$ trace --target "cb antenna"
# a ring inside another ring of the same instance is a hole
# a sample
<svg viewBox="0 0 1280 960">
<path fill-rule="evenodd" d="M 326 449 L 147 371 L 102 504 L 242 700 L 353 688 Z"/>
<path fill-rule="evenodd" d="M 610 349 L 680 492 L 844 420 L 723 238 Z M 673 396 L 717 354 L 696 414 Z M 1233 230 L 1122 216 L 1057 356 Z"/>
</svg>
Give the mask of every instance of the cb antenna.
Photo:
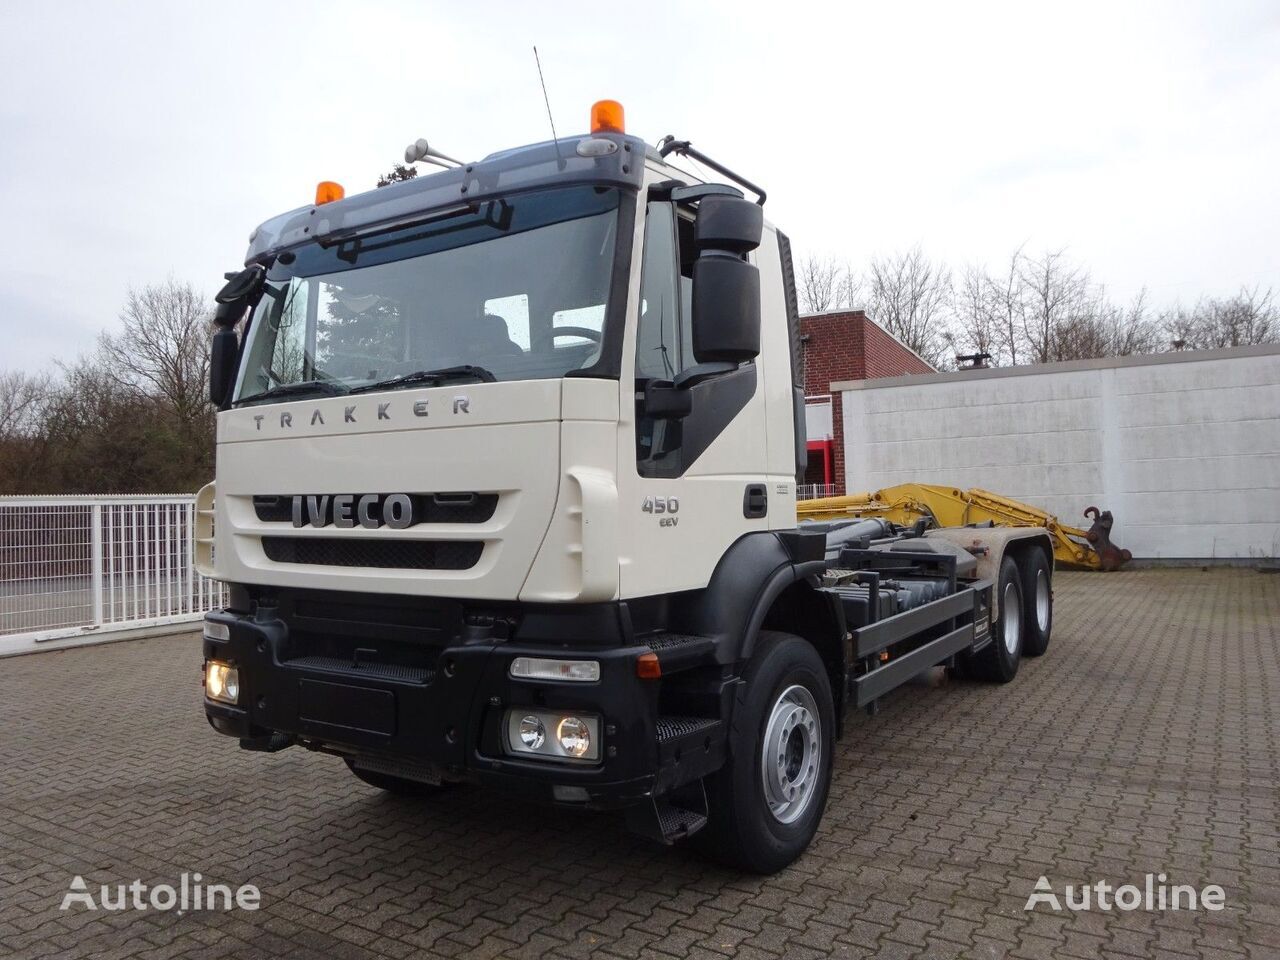
<svg viewBox="0 0 1280 960">
<path fill-rule="evenodd" d="M 558 157 L 559 159 L 558 140 L 554 125 L 554 121 L 551 109 L 539 56 L 536 45 L 534 45 L 533 50 L 537 67 L 541 87 L 544 97 L 544 102 L 546 106 L 550 126 Z"/>
</svg>

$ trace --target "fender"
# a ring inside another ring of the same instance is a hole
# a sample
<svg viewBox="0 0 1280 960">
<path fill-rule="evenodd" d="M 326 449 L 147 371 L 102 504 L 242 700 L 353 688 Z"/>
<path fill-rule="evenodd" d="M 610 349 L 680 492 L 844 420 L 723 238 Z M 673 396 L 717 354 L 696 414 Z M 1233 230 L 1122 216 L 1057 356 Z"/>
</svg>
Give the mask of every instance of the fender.
<svg viewBox="0 0 1280 960">
<path fill-rule="evenodd" d="M 825 536 L 794 531 L 759 531 L 743 535 L 729 547 L 717 565 L 706 588 L 673 599 L 670 614 L 671 628 L 679 632 L 711 637 L 716 641 L 716 663 L 731 664 L 751 656 L 756 636 L 772 603 L 791 585 L 802 579 L 820 574 L 825 568 Z"/>
</svg>

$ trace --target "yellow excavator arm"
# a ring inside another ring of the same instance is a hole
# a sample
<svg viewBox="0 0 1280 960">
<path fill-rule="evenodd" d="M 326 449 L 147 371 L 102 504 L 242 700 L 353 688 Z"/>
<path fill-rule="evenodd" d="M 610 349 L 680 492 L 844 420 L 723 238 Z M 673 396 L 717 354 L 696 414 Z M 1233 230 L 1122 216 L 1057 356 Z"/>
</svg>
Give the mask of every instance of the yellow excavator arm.
<svg viewBox="0 0 1280 960">
<path fill-rule="evenodd" d="M 1111 513 L 1091 506 L 1084 512 L 1093 522 L 1089 530 L 1064 525 L 1054 515 L 1031 505 L 978 488 L 966 490 L 931 484 L 905 483 L 872 492 L 801 501 L 797 505 L 798 519 L 803 520 L 828 520 L 857 517 L 879 517 L 907 527 L 924 518 L 936 527 L 955 527 L 987 522 L 1000 526 L 1045 528 L 1053 539 L 1056 564 L 1105 571 L 1119 569 L 1131 556 L 1130 552 L 1116 547 L 1110 540 L 1110 531 L 1114 521 Z"/>
</svg>

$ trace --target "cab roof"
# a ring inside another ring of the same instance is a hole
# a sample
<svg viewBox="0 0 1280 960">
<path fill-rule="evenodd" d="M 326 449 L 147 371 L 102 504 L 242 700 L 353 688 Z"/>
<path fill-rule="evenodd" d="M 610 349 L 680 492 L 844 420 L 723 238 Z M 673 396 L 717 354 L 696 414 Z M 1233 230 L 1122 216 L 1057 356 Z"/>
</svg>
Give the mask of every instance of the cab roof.
<svg viewBox="0 0 1280 960">
<path fill-rule="evenodd" d="M 597 184 L 639 189 L 643 181 L 646 160 L 662 163 L 655 150 L 638 138 L 622 134 L 601 133 L 564 138 L 492 153 L 482 160 L 364 192 L 338 201 L 301 207 L 265 221 L 251 234 L 245 263 L 261 261 L 288 247 L 333 234 L 410 219 L 422 213 L 518 191 L 576 184 Z M 580 154 L 579 145 L 592 140 L 608 140 L 616 144 L 614 151 L 597 156 Z"/>
</svg>

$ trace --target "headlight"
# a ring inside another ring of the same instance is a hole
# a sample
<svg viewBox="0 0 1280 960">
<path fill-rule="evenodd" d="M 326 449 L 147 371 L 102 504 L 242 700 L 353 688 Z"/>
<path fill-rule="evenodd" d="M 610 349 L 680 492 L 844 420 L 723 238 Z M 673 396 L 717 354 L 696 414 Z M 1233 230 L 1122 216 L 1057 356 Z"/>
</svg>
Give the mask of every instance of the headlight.
<svg viewBox="0 0 1280 960">
<path fill-rule="evenodd" d="M 211 660 L 206 662 L 205 683 L 205 694 L 209 699 L 230 704 L 238 703 L 239 687 L 238 669 L 224 662 Z"/>
<path fill-rule="evenodd" d="M 592 745 L 591 732 L 585 721 L 579 718 L 570 716 L 561 719 L 557 727 L 557 735 L 561 748 L 567 755 L 577 758 L 583 758 L 590 752 Z"/>
<path fill-rule="evenodd" d="M 545 741 L 545 727 L 541 719 L 535 716 L 526 716 L 519 723 L 519 736 L 522 746 L 534 752 L 542 747 Z"/>
<path fill-rule="evenodd" d="M 600 756 L 599 717 L 594 715 L 530 709 L 509 711 L 504 718 L 508 753 L 573 761 L 598 761 Z M 549 736 L 547 731 L 553 731 L 555 736 Z"/>
</svg>

